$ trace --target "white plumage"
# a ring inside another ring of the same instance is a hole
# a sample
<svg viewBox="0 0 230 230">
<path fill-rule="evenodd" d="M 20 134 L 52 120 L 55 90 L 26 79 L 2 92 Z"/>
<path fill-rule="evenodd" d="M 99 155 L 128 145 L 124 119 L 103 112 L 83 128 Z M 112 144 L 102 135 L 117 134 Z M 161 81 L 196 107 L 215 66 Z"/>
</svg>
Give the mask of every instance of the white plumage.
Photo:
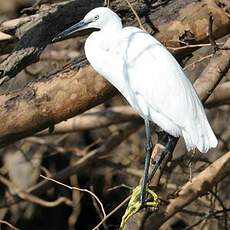
<svg viewBox="0 0 230 230">
<path fill-rule="evenodd" d="M 174 136 L 183 136 L 187 147 L 188 151 L 196 147 L 202 152 L 206 152 L 212 147 L 216 147 L 217 140 L 209 124 L 203 107 L 192 85 L 175 59 L 160 42 L 147 33 L 135 27 L 128 27 L 122 28 L 121 19 L 114 12 L 107 8 L 100 7 L 92 10 L 81 20 L 86 24 L 80 29 L 93 28 L 97 28 L 101 30 L 92 33 L 86 41 L 85 48 L 86 56 L 93 68 L 111 82 L 117 88 L 130 104 L 143 118 L 147 118 L 155 123 L 165 131 Z"/>
</svg>

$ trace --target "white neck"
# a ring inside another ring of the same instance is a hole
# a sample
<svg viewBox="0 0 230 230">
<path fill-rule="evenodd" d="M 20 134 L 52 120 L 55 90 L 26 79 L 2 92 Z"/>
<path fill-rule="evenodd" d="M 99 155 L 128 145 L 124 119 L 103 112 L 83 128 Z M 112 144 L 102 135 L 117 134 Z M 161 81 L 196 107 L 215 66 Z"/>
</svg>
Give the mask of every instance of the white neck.
<svg viewBox="0 0 230 230">
<path fill-rule="evenodd" d="M 122 29 L 122 25 L 121 21 L 119 17 L 114 17 L 111 19 L 109 19 L 105 21 L 104 22 L 102 26 L 100 28 L 101 31 L 112 32 L 116 32 L 118 30 Z"/>
</svg>

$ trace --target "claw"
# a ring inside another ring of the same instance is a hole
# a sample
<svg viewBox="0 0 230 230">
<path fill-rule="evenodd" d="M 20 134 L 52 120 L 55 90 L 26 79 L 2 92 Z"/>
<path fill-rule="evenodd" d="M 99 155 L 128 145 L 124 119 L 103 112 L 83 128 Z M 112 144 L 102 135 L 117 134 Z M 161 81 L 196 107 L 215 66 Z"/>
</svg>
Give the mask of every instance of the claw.
<svg viewBox="0 0 230 230">
<path fill-rule="evenodd" d="M 134 188 L 132 195 L 127 208 L 124 215 L 123 214 L 122 220 L 120 225 L 120 229 L 123 229 L 129 218 L 139 211 L 142 207 L 150 207 L 157 208 L 159 204 L 159 200 L 158 195 L 151 190 L 147 187 L 146 189 L 146 193 L 149 195 L 150 199 L 150 201 L 145 201 L 144 200 L 143 205 L 140 201 L 141 186 L 136 186 L 138 187 Z"/>
</svg>

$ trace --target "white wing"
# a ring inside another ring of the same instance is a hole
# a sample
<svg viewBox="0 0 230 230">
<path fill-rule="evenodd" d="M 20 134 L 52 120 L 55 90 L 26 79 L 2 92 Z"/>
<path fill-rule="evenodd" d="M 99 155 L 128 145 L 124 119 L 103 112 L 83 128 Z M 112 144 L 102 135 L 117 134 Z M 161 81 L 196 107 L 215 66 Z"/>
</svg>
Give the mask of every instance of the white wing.
<svg viewBox="0 0 230 230">
<path fill-rule="evenodd" d="M 205 152 L 211 147 L 216 145 L 216 139 L 209 125 L 202 105 L 193 87 L 184 74 L 180 66 L 171 54 L 158 41 L 148 34 L 141 30 L 133 27 L 127 27 L 121 30 L 120 34 L 114 37 L 113 45 L 104 55 L 103 65 L 96 69 L 110 81 L 126 98 L 133 107 L 139 112 L 142 117 L 147 117 L 163 129 L 172 135 L 177 136 L 183 135 L 185 139 L 186 145 L 189 150 L 197 146 L 200 151 Z"/>
</svg>

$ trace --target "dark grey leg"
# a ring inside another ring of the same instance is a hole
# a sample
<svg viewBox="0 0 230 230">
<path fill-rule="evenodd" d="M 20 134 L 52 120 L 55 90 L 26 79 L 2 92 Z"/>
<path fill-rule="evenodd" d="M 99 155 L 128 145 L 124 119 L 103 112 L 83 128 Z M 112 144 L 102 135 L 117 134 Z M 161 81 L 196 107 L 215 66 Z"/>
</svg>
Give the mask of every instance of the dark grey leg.
<svg viewBox="0 0 230 230">
<path fill-rule="evenodd" d="M 155 174 L 157 170 L 160 166 L 162 162 L 166 156 L 166 155 L 171 153 L 173 152 L 175 147 L 177 143 L 179 138 L 171 136 L 171 135 L 165 132 L 159 132 L 158 135 L 158 143 L 163 144 L 161 145 L 165 146 L 165 150 L 161 153 L 161 155 L 157 157 L 154 163 L 154 165 L 151 172 L 149 173 L 147 183 L 151 183 L 150 182 Z"/>
<path fill-rule="evenodd" d="M 145 158 L 144 175 L 142 183 L 140 198 L 140 201 L 142 205 L 143 205 L 146 198 L 146 190 L 148 179 L 149 168 L 151 156 L 153 148 L 153 146 L 151 138 L 151 125 L 149 120 L 147 119 L 145 119 L 145 123 L 146 139 L 146 144 L 145 148 L 146 154 Z"/>
</svg>

